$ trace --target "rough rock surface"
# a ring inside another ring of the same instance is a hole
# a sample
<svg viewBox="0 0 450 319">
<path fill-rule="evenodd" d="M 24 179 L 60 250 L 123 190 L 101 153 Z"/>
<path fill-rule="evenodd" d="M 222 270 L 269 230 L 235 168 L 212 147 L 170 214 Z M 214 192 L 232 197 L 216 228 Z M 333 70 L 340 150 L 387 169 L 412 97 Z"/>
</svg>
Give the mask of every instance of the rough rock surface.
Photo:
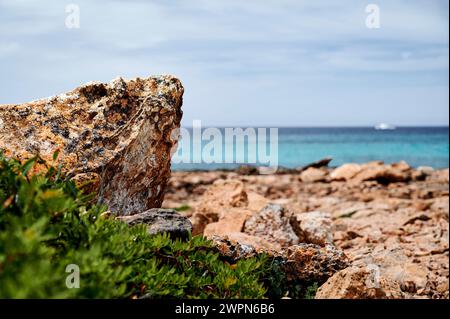
<svg viewBox="0 0 450 319">
<path fill-rule="evenodd" d="M 400 182 L 408 182 L 411 178 L 411 168 L 406 162 L 402 161 L 397 163 L 389 164 L 385 164 L 380 161 L 374 161 L 376 162 L 371 162 L 361 165 L 361 171 L 352 178 L 355 183 L 359 183 L 365 181 L 377 181 L 378 183 L 385 184 Z"/>
<path fill-rule="evenodd" d="M 252 215 L 253 211 L 247 209 L 239 208 L 231 208 L 216 222 L 207 224 L 202 234 L 207 237 L 211 237 L 215 235 L 223 236 L 233 232 L 242 232 L 246 219 Z"/>
<path fill-rule="evenodd" d="M 345 268 L 349 265 L 349 261 L 343 252 L 331 245 L 324 247 L 311 244 L 304 244 L 294 245 L 286 249 L 272 249 L 269 247 L 261 247 L 257 248 L 249 242 L 242 241 L 241 238 L 232 239 L 225 237 L 216 236 L 212 238 L 215 247 L 220 255 L 233 262 L 243 258 L 247 258 L 255 255 L 259 252 L 264 252 L 270 256 L 275 257 L 280 260 L 281 269 L 285 275 L 287 280 L 293 282 L 301 283 L 309 285 L 315 283 L 322 284 L 337 272 Z"/>
<path fill-rule="evenodd" d="M 284 253 L 286 261 L 283 269 L 289 281 L 290 280 L 298 280 L 298 281 L 322 284 L 335 273 L 345 268 L 349 265 L 349 262 L 346 255 L 340 250 L 331 245 L 327 245 L 324 247 L 312 244 L 305 244 L 301 244 L 292 246 L 287 249 Z"/>
<path fill-rule="evenodd" d="M 402 298 L 404 297 L 400 290 L 400 287 L 398 283 L 377 275 L 374 271 L 369 268 L 361 268 L 352 266 L 338 272 L 325 282 L 318 290 L 315 297 L 317 299 L 385 299 Z"/>
<path fill-rule="evenodd" d="M 218 236 L 211 237 L 214 247 L 219 254 L 230 262 L 234 263 L 241 259 L 246 258 L 252 257 L 258 254 L 258 251 L 252 245 L 248 245 L 231 239 Z"/>
<path fill-rule="evenodd" d="M 235 232 L 240 232 L 246 219 L 252 213 L 264 207 L 269 202 L 264 197 L 254 192 L 248 192 L 245 188 L 243 182 L 232 180 L 226 180 L 218 179 L 211 186 L 206 189 L 194 213 L 190 218 L 194 226 L 193 235 L 204 233 L 206 225 L 213 223 L 219 222 L 219 227 L 213 227 L 216 229 L 225 228 Z M 208 231 L 208 235 L 220 235 L 224 232 L 215 232 L 211 230 L 212 225 Z"/>
<path fill-rule="evenodd" d="M 332 222 L 330 214 L 324 212 L 314 211 L 313 212 L 301 213 L 294 214 L 291 218 L 291 224 L 295 232 L 299 236 L 300 242 L 316 244 L 322 246 L 333 243 Z"/>
<path fill-rule="evenodd" d="M 52 161 L 53 152 L 59 150 L 58 164 L 62 164 L 65 171 L 81 183 L 91 180 L 91 191 L 98 193 L 99 201 L 108 204 L 110 210 L 116 214 L 125 215 L 141 212 L 154 207 L 160 207 L 163 200 L 164 190 L 170 175 L 170 160 L 171 150 L 179 136 L 175 133 L 180 123 L 183 88 L 179 80 L 171 76 L 156 76 L 143 79 L 126 80 L 118 78 L 109 83 L 91 82 L 64 94 L 19 105 L 0 105 L 0 149 L 4 150 L 6 156 L 13 156 L 24 160 L 39 153 L 45 160 Z"/>
<path fill-rule="evenodd" d="M 327 172 L 321 169 L 311 167 L 303 171 L 300 175 L 300 177 L 303 182 L 310 182 L 308 183 L 315 182 L 323 181 L 326 179 L 327 173 Z"/>
<path fill-rule="evenodd" d="M 274 204 L 269 204 L 257 213 L 254 214 L 245 221 L 244 230 L 245 233 L 265 239 L 270 242 L 278 244 L 282 247 L 286 247 L 297 244 L 300 240 L 293 230 L 290 224 L 286 209 L 280 205 Z"/>
<path fill-rule="evenodd" d="M 358 286 L 360 291 L 355 298 L 372 296 L 378 298 L 449 298 L 449 169 L 433 169 L 425 167 L 413 168 L 402 162 L 392 166 L 394 170 L 407 177 L 397 181 L 389 181 L 378 179 L 356 182 L 352 179 L 359 171 L 352 173 L 348 180 L 344 178 L 333 179 L 333 174 L 337 169 L 329 169 L 329 178 L 321 182 L 305 183 L 299 177 L 299 172 L 291 170 L 282 174 L 266 175 L 241 175 L 231 171 L 185 172 L 173 172 L 164 203 L 165 207 L 176 207 L 188 202 L 194 212 L 199 203 L 203 201 L 206 190 L 218 179 L 240 184 L 250 198 L 250 194 L 257 194 L 268 202 L 284 206 L 294 216 L 315 211 L 327 213 L 331 216 L 333 244 L 347 256 L 351 267 L 355 267 L 360 275 L 347 275 L 353 278 L 360 278 L 352 283 L 373 278 L 373 269 L 379 271 L 382 293 L 378 293 L 366 286 Z M 262 237 L 247 234 L 249 245 L 262 242 Z M 379 162 L 363 164 L 354 164 L 362 169 L 369 166 L 389 166 Z M 350 298 L 345 292 L 340 293 L 336 290 L 334 295 L 327 293 L 329 297 Z M 232 237 L 239 243 L 245 239 L 242 233 L 233 233 Z M 350 274 L 354 271 L 349 270 L 345 272 Z M 182 212 L 188 215 L 193 212 Z M 305 240 L 299 237 L 300 243 Z M 292 227 L 296 224 L 291 220 Z"/>
<path fill-rule="evenodd" d="M 352 181 L 355 183 L 359 183 L 373 180 L 385 184 L 397 182 L 404 182 L 409 180 L 412 178 L 411 171 L 411 167 L 404 161 L 387 165 L 380 161 L 375 161 L 364 164 L 354 164 L 356 163 L 345 164 L 337 168 L 331 172 L 330 176 L 332 180 L 337 180 Z"/>
<path fill-rule="evenodd" d="M 280 247 L 274 245 L 260 238 L 242 233 L 231 233 L 226 236 L 214 236 L 210 238 L 213 241 L 215 249 L 222 255 L 234 263 L 240 259 L 250 257 L 262 252 L 268 253 L 277 256 L 280 254 Z"/>
<path fill-rule="evenodd" d="M 354 177 L 355 175 L 361 171 L 361 165 L 357 164 L 349 163 L 347 163 L 333 170 L 330 175 L 331 179 L 336 180 L 343 180 L 347 181 Z"/>
<path fill-rule="evenodd" d="M 148 231 L 149 234 L 168 233 L 173 238 L 188 238 L 188 237 L 192 230 L 192 225 L 188 218 L 182 216 L 175 211 L 170 209 L 153 208 L 141 213 L 136 214 L 129 216 L 119 216 L 118 219 L 123 221 L 130 225 L 143 224 L 147 225 Z"/>
</svg>

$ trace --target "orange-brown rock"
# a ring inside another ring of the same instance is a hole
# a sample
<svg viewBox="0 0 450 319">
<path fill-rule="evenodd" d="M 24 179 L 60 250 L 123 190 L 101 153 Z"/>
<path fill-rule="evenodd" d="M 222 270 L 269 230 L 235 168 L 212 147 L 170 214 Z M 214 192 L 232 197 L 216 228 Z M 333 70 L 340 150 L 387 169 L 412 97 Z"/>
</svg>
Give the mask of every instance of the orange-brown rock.
<svg viewBox="0 0 450 319">
<path fill-rule="evenodd" d="M 394 182 L 403 182 L 407 181 L 411 179 L 411 174 L 409 165 L 403 161 L 402 162 L 396 163 L 389 165 L 385 165 L 381 162 L 373 162 L 365 164 L 361 166 L 361 171 L 355 175 L 352 179 L 354 183 L 360 183 L 364 181 L 376 181 L 383 184 L 388 184 Z"/>
<path fill-rule="evenodd" d="M 291 218 L 291 224 L 295 232 L 298 236 L 301 242 L 316 244 L 322 246 L 333 243 L 332 222 L 330 214 L 324 212 L 314 211 L 313 212 L 301 213 L 294 214 Z"/>
<path fill-rule="evenodd" d="M 221 256 L 226 258 L 229 261 L 233 263 L 241 259 L 251 257 L 256 255 L 261 252 L 270 253 L 268 254 L 279 256 L 279 247 L 271 245 L 271 244 L 257 237 L 252 236 L 242 233 L 230 233 L 232 234 L 223 237 L 219 236 L 214 236 L 211 238 L 214 247 Z"/>
<path fill-rule="evenodd" d="M 285 273 L 288 280 L 322 284 L 330 277 L 337 272 L 348 267 L 349 261 L 347 257 L 342 251 L 331 245 L 327 245 L 324 247 L 312 244 L 306 244 L 302 243 L 290 247 L 283 252 L 285 262 L 283 266 L 283 270 Z"/>
<path fill-rule="evenodd" d="M 315 297 L 317 299 L 384 299 L 403 298 L 403 295 L 400 289 L 400 285 L 395 281 L 389 278 L 386 278 L 376 273 L 376 269 L 352 266 L 338 272 L 326 281 L 318 290 Z"/>
<path fill-rule="evenodd" d="M 222 237 L 233 242 L 252 247 L 258 252 L 280 252 L 281 248 L 279 245 L 270 242 L 264 239 L 259 237 L 246 234 L 242 232 L 232 232 Z"/>
<path fill-rule="evenodd" d="M 252 213 L 258 211 L 269 202 L 262 196 L 254 192 L 248 192 L 245 188 L 242 182 L 234 180 L 227 180 L 219 179 L 214 182 L 203 194 L 193 214 L 190 219 L 193 224 L 193 234 L 202 234 L 207 224 L 215 223 L 208 230 L 208 235 L 218 234 L 217 231 L 225 229 L 240 232 L 245 221 Z"/>
<path fill-rule="evenodd" d="M 335 180 L 328 176 L 324 182 L 305 182 L 300 179 L 298 171 L 281 175 L 239 175 L 232 171 L 186 172 L 174 172 L 171 185 L 182 185 L 172 187 L 166 198 L 167 202 L 192 203 L 192 207 L 204 199 L 202 195 L 214 180 L 225 179 L 232 183 L 240 182 L 250 202 L 251 194 L 259 194 L 266 201 L 283 205 L 289 212 L 291 226 L 295 225 L 292 218 L 299 214 L 307 216 L 313 211 L 323 212 L 331 215 L 331 227 L 334 245 L 345 253 L 351 266 L 357 269 L 356 273 L 350 270 L 341 273 L 332 278 L 335 282 L 325 295 L 323 291 L 318 297 L 331 298 L 449 298 L 448 282 L 449 276 L 449 200 L 448 169 L 410 168 L 404 161 L 391 166 L 407 177 L 411 174 L 412 179 L 387 183 L 381 179 L 370 180 L 357 183 L 352 178 Z M 316 265 L 318 274 L 323 271 L 321 265 L 327 263 L 320 259 L 315 259 L 308 263 L 308 256 L 320 256 L 321 247 L 316 245 L 314 249 L 300 249 L 296 258 L 299 263 L 291 262 L 291 275 L 298 274 L 297 278 L 306 278 L 305 273 L 315 273 L 310 271 Z M 257 220 L 254 225 L 256 230 L 261 224 L 262 230 L 256 234 L 231 233 L 238 243 L 245 240 L 247 248 L 267 240 L 264 236 L 281 227 L 274 227 L 274 219 L 268 216 Z M 388 166 L 379 161 L 365 164 L 354 164 L 360 167 Z M 364 284 L 372 282 L 379 273 L 379 288 Z M 322 232 L 322 227 L 313 223 L 312 234 Z M 229 248 L 232 254 L 248 250 Z M 281 255 L 285 255 L 286 248 L 277 250 Z M 304 237 L 297 228 L 293 227 L 299 237 Z M 293 267 L 304 263 L 309 266 Z M 238 209 L 248 209 L 247 205 Z M 305 239 L 299 238 L 300 243 Z M 186 181 L 190 182 L 183 186 Z"/>
<path fill-rule="evenodd" d="M 214 215 L 218 217 L 220 214 L 225 212 L 232 207 L 240 207 L 245 208 L 248 204 L 248 196 L 244 189 L 244 185 L 242 182 L 235 180 L 223 180 L 219 179 L 210 186 L 203 195 L 197 207 L 196 211 L 208 215 Z"/>
<path fill-rule="evenodd" d="M 231 208 L 216 222 L 210 223 L 204 228 L 203 235 L 207 237 L 211 237 L 215 235 L 224 236 L 233 232 L 242 232 L 244 224 L 247 218 L 251 216 L 254 212 L 250 210 L 246 209 L 238 208 Z"/>
<path fill-rule="evenodd" d="M 287 247 L 298 243 L 299 239 L 292 227 L 289 220 L 288 211 L 283 206 L 276 204 L 269 204 L 258 212 L 250 216 L 245 222 L 243 231 L 248 234 L 259 237 L 283 247 Z"/>
<path fill-rule="evenodd" d="M 325 180 L 327 175 L 327 171 L 320 169 L 312 167 L 310 167 L 302 172 L 300 175 L 301 181 L 309 183 L 323 181 Z"/>
<path fill-rule="evenodd" d="M 355 175 L 361 171 L 361 165 L 352 163 L 348 163 L 341 166 L 333 170 L 330 175 L 331 179 L 336 180 L 343 180 L 347 181 L 354 177 Z"/>
<path fill-rule="evenodd" d="M 94 189 L 89 190 L 98 193 L 98 200 L 107 204 L 112 212 L 119 215 L 129 215 L 162 205 L 165 187 L 170 175 L 170 160 L 171 150 L 178 136 L 174 134 L 180 123 L 183 88 L 179 80 L 171 76 L 156 76 L 143 79 L 126 80 L 118 78 L 109 83 L 91 82 L 65 94 L 18 105 L 0 105 L 0 149 L 4 150 L 6 156 L 13 156 L 23 160 L 38 154 L 50 162 L 56 149 L 60 151 L 57 163 L 62 165 L 64 171 L 70 176 L 79 181 L 93 180 Z"/>
</svg>

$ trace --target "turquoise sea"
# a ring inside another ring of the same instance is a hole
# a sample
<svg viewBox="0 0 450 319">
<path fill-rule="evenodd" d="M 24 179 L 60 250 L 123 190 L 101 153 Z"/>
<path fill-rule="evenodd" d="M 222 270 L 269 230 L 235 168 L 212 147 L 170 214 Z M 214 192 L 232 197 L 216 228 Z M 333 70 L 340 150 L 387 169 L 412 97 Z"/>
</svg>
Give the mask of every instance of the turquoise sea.
<svg viewBox="0 0 450 319">
<path fill-rule="evenodd" d="M 362 163 L 374 160 L 381 160 L 388 163 L 404 160 L 414 167 L 421 166 L 430 166 L 436 168 L 449 168 L 449 127 L 399 127 L 394 130 L 376 130 L 372 127 L 346 128 L 340 128 L 278 128 L 278 165 L 286 167 L 296 167 L 304 165 L 328 156 L 334 158 L 329 166 L 338 166 L 344 163 Z M 188 163 L 173 163 L 173 169 L 177 170 L 229 168 L 240 165 L 241 163 L 228 164 L 214 163 L 209 164 L 203 163 L 192 164 Z M 247 147 L 249 142 L 245 141 Z"/>
</svg>

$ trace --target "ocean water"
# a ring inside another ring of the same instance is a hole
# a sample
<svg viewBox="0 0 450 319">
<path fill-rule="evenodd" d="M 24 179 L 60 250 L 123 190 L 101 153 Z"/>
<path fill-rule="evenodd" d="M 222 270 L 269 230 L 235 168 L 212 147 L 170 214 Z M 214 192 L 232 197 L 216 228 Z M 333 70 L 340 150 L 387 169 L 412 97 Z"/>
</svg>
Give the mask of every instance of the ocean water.
<svg viewBox="0 0 450 319">
<path fill-rule="evenodd" d="M 449 168 L 449 127 L 400 127 L 394 130 L 378 130 L 368 128 L 278 128 L 278 165 L 291 168 L 301 166 L 326 157 L 333 157 L 330 166 L 338 166 L 349 162 L 360 163 L 376 160 L 381 160 L 388 163 L 404 160 L 414 167 L 421 166 L 430 166 L 436 168 Z M 244 163 L 203 163 L 174 163 L 171 167 L 175 170 L 206 169 L 229 168 L 248 162 L 247 156 Z M 183 142 L 179 144 L 179 152 L 183 151 Z M 222 150 L 226 149 L 225 141 L 222 141 Z M 245 153 L 249 146 L 245 139 Z M 236 150 L 235 146 L 227 150 Z M 208 141 L 201 143 L 205 145 Z"/>
</svg>

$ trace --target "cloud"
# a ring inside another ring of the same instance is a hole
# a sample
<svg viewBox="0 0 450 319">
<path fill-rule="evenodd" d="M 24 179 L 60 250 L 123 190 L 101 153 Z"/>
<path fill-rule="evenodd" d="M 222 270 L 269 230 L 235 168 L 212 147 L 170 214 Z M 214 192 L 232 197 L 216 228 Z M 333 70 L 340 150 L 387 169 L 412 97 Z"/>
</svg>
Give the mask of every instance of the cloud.
<svg viewBox="0 0 450 319">
<path fill-rule="evenodd" d="M 20 102 L 65 91 L 86 81 L 97 80 L 107 81 L 119 75 L 127 77 L 144 76 L 157 73 L 173 73 L 180 77 L 187 88 L 185 102 L 185 122 L 199 117 L 206 123 L 230 124 L 245 115 L 241 122 L 270 124 L 271 119 L 276 119 L 276 124 L 297 125 L 320 123 L 330 107 L 328 96 L 337 104 L 354 103 L 362 98 L 359 90 L 364 91 L 389 89 L 396 101 L 409 101 L 410 95 L 419 94 L 412 89 L 408 94 L 406 88 L 423 88 L 422 96 L 427 96 L 435 102 L 435 115 L 433 123 L 444 123 L 445 86 L 448 82 L 448 1 L 376 1 L 380 8 L 381 29 L 368 29 L 365 25 L 365 2 L 355 1 L 338 2 L 329 0 L 314 1 L 282 0 L 275 1 L 235 0 L 116 1 L 112 0 L 97 1 L 77 0 L 71 1 L 80 6 L 81 29 L 65 29 L 65 3 L 47 0 L 35 1 L 0 0 L 0 88 L 1 102 Z M 360 111 L 356 117 L 350 111 L 349 118 L 337 119 L 336 125 L 371 121 L 369 116 Z M 299 110 L 298 105 L 309 104 L 317 109 L 305 120 L 291 115 Z M 428 105 L 415 105 L 414 114 L 404 121 L 417 122 L 427 111 Z M 284 103 L 279 109 L 283 112 L 274 116 L 270 113 L 276 103 Z"/>
</svg>

